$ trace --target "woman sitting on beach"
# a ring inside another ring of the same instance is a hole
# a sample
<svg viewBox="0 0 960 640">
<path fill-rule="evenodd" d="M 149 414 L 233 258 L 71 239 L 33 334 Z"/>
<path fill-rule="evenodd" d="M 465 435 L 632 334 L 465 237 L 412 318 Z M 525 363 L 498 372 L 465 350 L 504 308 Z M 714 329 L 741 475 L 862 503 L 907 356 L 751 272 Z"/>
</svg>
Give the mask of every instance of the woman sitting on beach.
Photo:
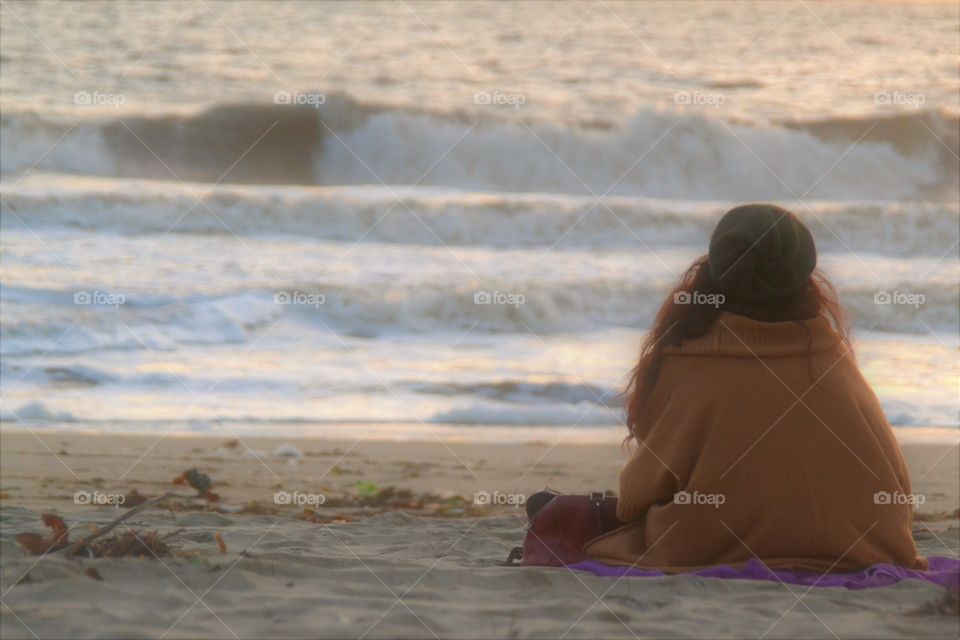
<svg viewBox="0 0 960 640">
<path fill-rule="evenodd" d="M 912 500 L 908 471 L 891 428 L 875 396 L 858 369 L 833 287 L 816 269 L 816 251 L 810 231 L 790 212 L 774 205 L 736 206 L 721 219 L 711 238 L 709 254 L 694 262 L 661 308 L 645 342 L 628 391 L 627 424 L 636 451 L 621 473 L 617 516 L 626 526 L 591 541 L 584 550 L 590 557 L 608 563 L 681 572 L 721 564 L 737 565 L 757 557 L 770 567 L 829 572 L 855 571 L 880 562 L 926 570 L 912 537 Z"/>
</svg>

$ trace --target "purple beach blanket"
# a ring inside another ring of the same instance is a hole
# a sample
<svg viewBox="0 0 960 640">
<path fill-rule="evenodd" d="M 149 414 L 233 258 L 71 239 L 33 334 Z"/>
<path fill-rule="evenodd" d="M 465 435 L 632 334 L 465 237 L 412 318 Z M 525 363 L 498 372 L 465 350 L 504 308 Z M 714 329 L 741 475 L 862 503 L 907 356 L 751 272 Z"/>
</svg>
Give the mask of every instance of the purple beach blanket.
<svg viewBox="0 0 960 640">
<path fill-rule="evenodd" d="M 765 580 L 812 587 L 843 587 L 854 590 L 887 586 L 908 579 L 921 580 L 944 587 L 960 588 L 960 560 L 953 557 L 928 557 L 929 569 L 925 571 L 913 570 L 889 564 L 878 564 L 860 572 L 849 574 L 819 574 L 805 571 L 773 570 L 757 559 L 750 560 L 741 569 L 728 566 L 719 566 L 683 574 L 704 577 L 729 579 Z M 604 577 L 658 577 L 668 575 L 661 571 L 609 565 L 592 560 L 586 560 L 566 566 L 572 570 L 587 571 Z"/>
</svg>

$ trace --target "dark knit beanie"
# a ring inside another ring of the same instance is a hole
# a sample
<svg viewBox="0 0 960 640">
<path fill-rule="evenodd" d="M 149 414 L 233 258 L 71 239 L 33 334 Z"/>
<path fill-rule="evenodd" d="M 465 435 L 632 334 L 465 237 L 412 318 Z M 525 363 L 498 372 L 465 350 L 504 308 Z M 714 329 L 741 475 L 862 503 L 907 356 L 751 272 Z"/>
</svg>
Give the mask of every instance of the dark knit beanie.
<svg viewBox="0 0 960 640">
<path fill-rule="evenodd" d="M 711 278 L 722 293 L 732 301 L 754 302 L 786 298 L 801 289 L 808 280 L 816 265 L 816 248 L 810 232 L 794 214 L 784 208 L 767 204 L 749 204 L 736 207 L 727 212 L 719 222 L 712 235 L 709 248 L 709 266 Z"/>
</svg>

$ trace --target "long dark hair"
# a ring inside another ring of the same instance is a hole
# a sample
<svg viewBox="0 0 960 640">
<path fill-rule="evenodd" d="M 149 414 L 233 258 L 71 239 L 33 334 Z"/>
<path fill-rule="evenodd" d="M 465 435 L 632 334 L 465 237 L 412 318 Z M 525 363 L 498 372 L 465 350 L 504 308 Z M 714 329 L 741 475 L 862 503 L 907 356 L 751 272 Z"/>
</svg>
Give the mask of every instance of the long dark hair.
<svg viewBox="0 0 960 640">
<path fill-rule="evenodd" d="M 815 270 L 802 288 L 790 297 L 772 302 L 753 303 L 685 304 L 680 302 L 692 296 L 716 296 L 720 293 L 709 273 L 708 256 L 702 256 L 690 266 L 658 311 L 651 330 L 643 342 L 638 363 L 633 369 L 626 391 L 626 425 L 629 432 L 623 444 L 642 440 L 643 425 L 639 424 L 641 412 L 656 383 L 665 347 L 706 334 L 722 311 L 727 311 L 763 322 L 803 321 L 820 316 L 830 319 L 846 348 L 850 349 L 849 329 L 837 299 L 836 290 L 821 271 Z"/>
</svg>

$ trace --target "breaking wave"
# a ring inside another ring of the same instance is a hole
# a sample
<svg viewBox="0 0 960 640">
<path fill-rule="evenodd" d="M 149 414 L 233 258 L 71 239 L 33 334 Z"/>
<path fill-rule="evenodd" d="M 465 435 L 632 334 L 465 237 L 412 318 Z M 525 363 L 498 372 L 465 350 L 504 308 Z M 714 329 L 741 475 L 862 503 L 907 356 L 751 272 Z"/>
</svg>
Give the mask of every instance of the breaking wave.
<svg viewBox="0 0 960 640">
<path fill-rule="evenodd" d="M 903 200 L 957 198 L 957 117 L 934 109 L 896 116 L 865 116 L 764 126 L 735 123 L 689 111 L 643 109 L 620 125 L 600 128 L 484 116 L 464 112 L 444 113 L 360 102 L 344 94 L 332 94 L 319 107 L 264 104 L 217 105 L 201 111 L 149 115 L 136 113 L 90 119 L 73 124 L 33 113 L 4 113 L 0 122 L 5 142 L 0 167 L 11 175 L 35 166 L 41 170 L 103 176 L 214 183 L 299 184 L 305 185 L 416 184 L 474 190 L 630 195 L 663 198 L 732 200 L 806 198 Z"/>
</svg>

